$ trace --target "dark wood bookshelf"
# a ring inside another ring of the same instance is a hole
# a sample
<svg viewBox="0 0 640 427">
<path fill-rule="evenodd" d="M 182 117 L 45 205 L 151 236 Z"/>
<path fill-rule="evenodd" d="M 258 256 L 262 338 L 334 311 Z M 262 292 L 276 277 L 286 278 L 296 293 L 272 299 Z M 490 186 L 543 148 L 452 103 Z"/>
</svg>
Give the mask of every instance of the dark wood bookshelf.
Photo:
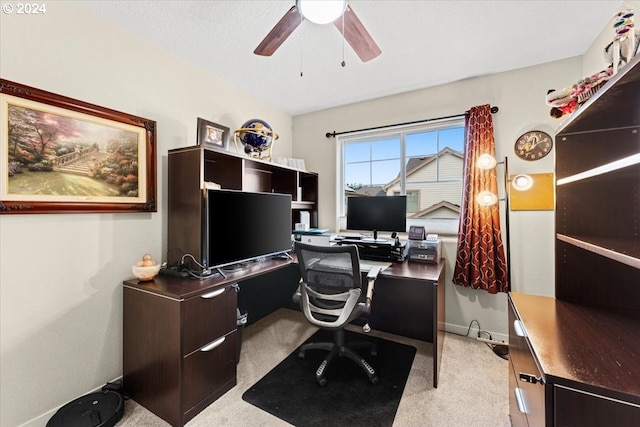
<svg viewBox="0 0 640 427">
<path fill-rule="evenodd" d="M 640 281 L 640 57 L 636 56 L 603 86 L 597 93 L 566 120 L 556 132 L 556 194 L 555 297 L 539 296 L 512 292 L 509 297 L 510 347 L 510 414 L 513 426 L 589 426 L 636 425 L 640 417 Z"/>
<path fill-rule="evenodd" d="M 204 246 L 203 237 L 207 221 L 203 221 L 203 189 L 218 186 L 222 189 L 253 192 L 279 193 L 292 195 L 292 231 L 296 222 L 301 222 L 301 211 L 309 212 L 310 227 L 316 228 L 318 224 L 318 173 L 305 171 L 236 153 L 205 148 L 201 146 L 191 146 L 170 150 L 168 154 L 168 249 L 167 258 L 170 266 L 178 265 L 183 254 L 191 254 L 199 261 L 203 259 Z"/>
</svg>

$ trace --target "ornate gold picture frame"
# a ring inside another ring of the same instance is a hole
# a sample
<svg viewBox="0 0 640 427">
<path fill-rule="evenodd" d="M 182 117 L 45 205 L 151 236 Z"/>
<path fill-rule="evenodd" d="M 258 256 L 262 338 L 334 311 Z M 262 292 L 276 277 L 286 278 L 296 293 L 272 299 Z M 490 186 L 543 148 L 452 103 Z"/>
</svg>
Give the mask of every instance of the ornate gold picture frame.
<svg viewBox="0 0 640 427">
<path fill-rule="evenodd" d="M 2 79 L 0 79 L 0 214 L 106 212 L 156 212 L 156 122 Z"/>
</svg>

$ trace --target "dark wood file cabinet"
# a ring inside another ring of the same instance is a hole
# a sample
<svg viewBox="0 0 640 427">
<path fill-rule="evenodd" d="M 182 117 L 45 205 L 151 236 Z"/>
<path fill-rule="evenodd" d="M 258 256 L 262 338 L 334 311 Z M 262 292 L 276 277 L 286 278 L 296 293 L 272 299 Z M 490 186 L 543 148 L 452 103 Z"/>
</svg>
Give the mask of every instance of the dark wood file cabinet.
<svg viewBox="0 0 640 427">
<path fill-rule="evenodd" d="M 125 281 L 123 291 L 123 382 L 126 395 L 150 410 L 173 426 L 182 426 L 188 421 L 236 384 L 236 351 L 237 297 L 235 284 L 209 286 L 207 281 L 158 277 L 152 282 Z"/>
</svg>

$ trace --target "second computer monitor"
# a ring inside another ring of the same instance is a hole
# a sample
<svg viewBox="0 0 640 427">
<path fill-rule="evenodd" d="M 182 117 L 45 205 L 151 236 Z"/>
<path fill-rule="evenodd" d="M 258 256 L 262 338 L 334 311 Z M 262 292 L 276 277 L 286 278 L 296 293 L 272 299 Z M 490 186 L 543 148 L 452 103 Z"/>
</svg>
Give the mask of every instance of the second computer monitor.
<svg viewBox="0 0 640 427">
<path fill-rule="evenodd" d="M 406 196 L 378 196 L 376 197 L 349 197 L 347 203 L 347 229 L 351 230 L 368 231 L 373 231 L 373 238 L 377 240 L 377 231 L 402 232 L 406 232 Z"/>
</svg>

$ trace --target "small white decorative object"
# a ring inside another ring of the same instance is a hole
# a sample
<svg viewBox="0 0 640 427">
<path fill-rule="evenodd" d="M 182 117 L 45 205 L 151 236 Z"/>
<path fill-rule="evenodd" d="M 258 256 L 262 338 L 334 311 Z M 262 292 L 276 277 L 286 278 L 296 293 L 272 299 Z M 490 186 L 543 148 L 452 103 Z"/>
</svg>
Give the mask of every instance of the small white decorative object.
<svg viewBox="0 0 640 427">
<path fill-rule="evenodd" d="M 140 281 L 148 281 L 153 280 L 160 270 L 160 266 L 149 254 L 145 254 L 140 261 L 137 261 L 136 264 L 132 265 L 132 271 L 135 277 Z"/>
<path fill-rule="evenodd" d="M 638 46 L 638 37 L 634 23 L 634 13 L 632 8 L 623 5 L 618 10 L 614 18 L 613 29 L 615 34 L 614 39 L 605 49 L 605 58 L 612 62 L 613 74 L 617 73 L 619 68 L 627 64 L 637 52 Z"/>
</svg>

